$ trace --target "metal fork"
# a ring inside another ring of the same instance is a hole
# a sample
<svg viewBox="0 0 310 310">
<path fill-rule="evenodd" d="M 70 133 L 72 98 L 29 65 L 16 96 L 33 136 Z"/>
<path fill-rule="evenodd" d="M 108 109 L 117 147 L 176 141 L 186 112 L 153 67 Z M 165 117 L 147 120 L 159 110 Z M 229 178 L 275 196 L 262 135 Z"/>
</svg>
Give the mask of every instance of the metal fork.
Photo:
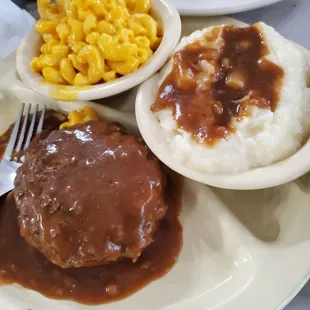
<svg viewBox="0 0 310 310">
<path fill-rule="evenodd" d="M 12 154 L 18 152 L 25 150 L 29 145 L 33 136 L 33 134 L 38 135 L 42 130 L 46 108 L 45 104 L 43 107 L 36 130 L 35 129 L 35 125 L 37 117 L 39 106 L 38 104 L 34 105 L 33 110 L 32 117 L 30 114 L 31 109 L 33 105 L 29 104 L 25 105 L 24 102 L 21 106 L 17 119 L 11 134 L 7 147 L 5 151 L 2 159 L 0 163 L 0 196 L 1 196 L 14 188 L 14 181 L 16 173 L 17 168 L 21 166 L 21 164 L 11 160 Z M 28 126 L 28 121 L 31 117 L 30 123 Z"/>
</svg>

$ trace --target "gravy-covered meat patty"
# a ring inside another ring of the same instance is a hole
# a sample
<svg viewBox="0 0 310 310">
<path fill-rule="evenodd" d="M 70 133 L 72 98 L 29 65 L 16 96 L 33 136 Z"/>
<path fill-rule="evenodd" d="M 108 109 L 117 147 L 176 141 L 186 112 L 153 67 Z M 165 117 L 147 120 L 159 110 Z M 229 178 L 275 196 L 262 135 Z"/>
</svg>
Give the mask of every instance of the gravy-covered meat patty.
<svg viewBox="0 0 310 310">
<path fill-rule="evenodd" d="M 18 169 L 15 181 L 15 198 L 19 213 L 20 234 L 34 247 L 46 255 L 51 262 L 64 268 L 100 265 L 123 258 L 129 258 L 135 261 L 140 255 L 143 249 L 151 243 L 159 220 L 163 218 L 167 209 L 163 199 L 165 183 L 165 175 L 159 162 L 140 139 L 126 133 L 122 127 L 116 124 L 108 124 L 102 121 L 95 121 L 84 124 L 77 125 L 65 130 L 55 130 L 42 140 L 35 139 L 26 152 L 25 163 Z"/>
</svg>

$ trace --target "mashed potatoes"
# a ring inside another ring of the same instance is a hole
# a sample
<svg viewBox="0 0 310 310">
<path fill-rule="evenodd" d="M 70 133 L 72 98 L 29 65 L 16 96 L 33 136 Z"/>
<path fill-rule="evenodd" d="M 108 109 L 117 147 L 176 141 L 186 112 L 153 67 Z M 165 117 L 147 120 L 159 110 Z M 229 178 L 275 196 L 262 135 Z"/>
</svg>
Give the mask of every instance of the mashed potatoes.
<svg viewBox="0 0 310 310">
<path fill-rule="evenodd" d="M 160 108 L 154 108 L 155 102 L 152 109 L 157 118 L 176 159 L 184 163 L 189 167 L 201 171 L 216 173 L 233 173 L 264 166 L 283 160 L 293 154 L 300 148 L 309 131 L 310 123 L 308 103 L 306 95 L 307 79 L 307 67 L 304 57 L 296 47 L 285 39 L 272 28 L 262 23 L 253 26 L 259 31 L 261 39 L 267 47 L 267 51 L 263 58 L 274 64 L 283 71 L 282 83 L 277 82 L 278 88 L 277 104 L 273 108 L 267 105 L 255 104 L 246 105 L 246 114 L 240 114 L 239 107 L 243 100 L 247 100 L 247 95 L 240 99 L 239 105 L 236 113 L 230 114 L 230 121 L 224 126 L 219 126 L 223 133 L 208 140 L 202 138 L 201 128 L 198 129 L 199 133 L 195 135 L 188 127 L 180 125 L 180 113 L 177 106 L 173 107 L 167 105 Z M 183 38 L 176 50 L 176 53 L 191 44 L 206 46 L 210 45 L 218 54 L 225 43 L 221 33 L 224 26 L 215 28 L 211 27 L 195 32 L 188 37 Z M 213 65 L 215 61 L 201 61 L 196 64 L 204 74 L 199 74 L 199 82 L 196 78 L 197 95 L 199 92 L 199 88 L 207 80 L 210 84 L 215 83 L 218 77 L 218 69 Z M 159 89 L 158 98 L 163 98 L 171 103 L 172 99 L 167 97 L 165 93 L 169 87 L 167 80 L 174 66 L 179 66 L 178 58 L 174 57 L 163 71 L 159 86 L 166 82 L 167 87 Z M 227 82 L 230 78 L 226 75 L 226 84 L 232 87 L 242 87 L 244 81 L 236 81 L 232 77 L 232 83 Z M 181 117 L 192 118 L 191 123 L 195 122 L 193 115 L 189 112 Z M 215 32 L 219 33 L 210 43 L 207 38 Z M 191 82 L 191 72 L 187 71 L 184 76 Z M 258 98 L 256 93 L 256 102 L 261 102 L 262 98 Z M 205 104 L 209 104 L 208 97 Z M 206 119 L 211 116 L 205 115 Z M 221 102 L 215 100 L 216 104 Z M 222 112 L 220 104 L 220 113 Z M 178 95 L 182 94 L 182 90 Z"/>
</svg>

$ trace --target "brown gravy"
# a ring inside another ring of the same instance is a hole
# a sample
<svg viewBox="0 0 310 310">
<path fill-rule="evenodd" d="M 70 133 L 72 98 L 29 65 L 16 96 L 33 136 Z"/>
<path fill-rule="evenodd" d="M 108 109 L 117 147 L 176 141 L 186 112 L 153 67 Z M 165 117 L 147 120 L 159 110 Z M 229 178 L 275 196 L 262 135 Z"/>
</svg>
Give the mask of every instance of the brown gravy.
<svg viewBox="0 0 310 310">
<path fill-rule="evenodd" d="M 63 269 L 53 264 L 42 254 L 31 246 L 21 237 L 17 219 L 18 213 L 14 200 L 13 191 L 0 201 L 0 283 L 5 284 L 18 283 L 24 287 L 37 291 L 48 297 L 59 299 L 67 299 L 86 304 L 101 304 L 121 299 L 135 292 L 154 280 L 161 277 L 169 271 L 175 263 L 179 255 L 182 245 L 182 228 L 178 218 L 181 206 L 182 178 L 174 174 L 170 174 L 166 191 L 166 201 L 168 208 L 166 216 L 160 223 L 155 235 L 154 240 L 143 252 L 135 264 L 126 259 L 116 263 L 95 267 Z M 0 137 L 0 147 L 6 143 L 10 135 L 6 134 L 6 139 Z"/>
<path fill-rule="evenodd" d="M 104 121 L 92 121 L 82 124 L 78 124 L 62 130 L 55 130 L 44 139 L 33 141 L 25 153 L 25 163 L 16 171 L 14 196 L 19 213 L 20 232 L 29 244 L 41 251 L 51 262 L 64 268 L 97 266 L 124 258 L 129 258 L 134 262 L 140 255 L 142 250 L 151 243 L 158 223 L 165 215 L 167 208 L 164 197 L 166 180 L 165 168 L 150 151 L 142 140 L 127 133 L 123 127 L 116 123 L 109 124 Z"/>
<path fill-rule="evenodd" d="M 223 43 L 219 50 L 205 46 L 198 41 L 193 43 L 178 51 L 174 54 L 172 71 L 166 78 L 160 88 L 156 100 L 152 106 L 152 111 L 156 112 L 167 108 L 171 108 L 176 119 L 179 127 L 193 134 L 194 138 L 201 143 L 213 144 L 235 130 L 230 120 L 248 115 L 247 106 L 255 105 L 261 108 L 269 108 L 272 112 L 276 109 L 279 99 L 279 91 L 281 87 L 284 74 L 283 69 L 275 64 L 263 58 L 268 53 L 268 49 L 260 32 L 254 25 L 246 28 L 240 28 L 233 26 L 225 26 L 221 34 Z M 201 63 L 204 59 L 216 69 L 212 79 L 204 82 L 205 75 Z M 217 26 L 214 30 L 214 40 L 221 32 Z"/>
</svg>

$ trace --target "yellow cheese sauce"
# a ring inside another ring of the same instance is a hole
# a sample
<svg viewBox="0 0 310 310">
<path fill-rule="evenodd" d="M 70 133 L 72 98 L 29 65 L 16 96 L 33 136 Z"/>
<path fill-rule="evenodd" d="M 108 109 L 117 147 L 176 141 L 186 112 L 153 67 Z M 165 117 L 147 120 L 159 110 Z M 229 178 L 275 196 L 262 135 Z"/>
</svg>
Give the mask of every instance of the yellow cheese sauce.
<svg viewBox="0 0 310 310">
<path fill-rule="evenodd" d="M 52 88 L 51 87 L 50 94 L 51 98 L 56 101 L 76 101 L 78 100 L 78 96 L 80 91 L 89 89 L 93 86 L 87 85 L 89 86 L 74 86 L 62 85 L 58 85 Z"/>
</svg>

